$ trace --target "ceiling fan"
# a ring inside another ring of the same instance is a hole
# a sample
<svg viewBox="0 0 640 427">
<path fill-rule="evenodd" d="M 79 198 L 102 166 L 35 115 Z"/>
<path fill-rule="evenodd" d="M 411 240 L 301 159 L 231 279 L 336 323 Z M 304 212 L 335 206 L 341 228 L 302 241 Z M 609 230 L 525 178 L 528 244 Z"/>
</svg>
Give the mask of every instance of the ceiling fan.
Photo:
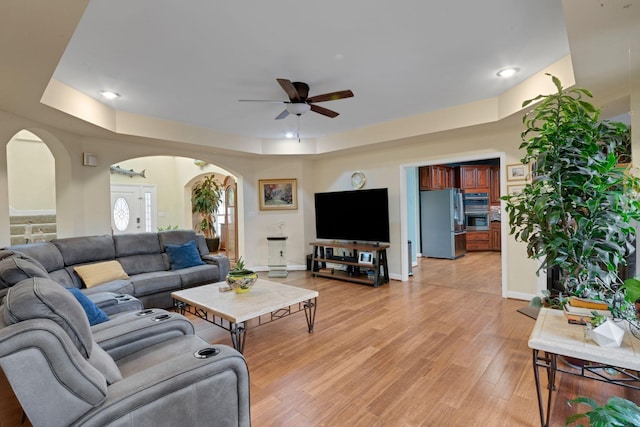
<svg viewBox="0 0 640 427">
<path fill-rule="evenodd" d="M 286 104 L 285 109 L 274 119 L 278 120 L 283 119 L 290 114 L 300 116 L 310 110 L 322 115 L 332 118 L 338 117 L 339 113 L 314 104 L 316 103 L 352 97 L 355 96 L 351 90 L 347 90 L 339 91 L 308 97 L 309 89 L 309 85 L 303 82 L 291 82 L 289 79 L 276 79 L 289 98 L 289 101 L 271 100 L 238 100 L 242 102 L 273 102 Z"/>
</svg>

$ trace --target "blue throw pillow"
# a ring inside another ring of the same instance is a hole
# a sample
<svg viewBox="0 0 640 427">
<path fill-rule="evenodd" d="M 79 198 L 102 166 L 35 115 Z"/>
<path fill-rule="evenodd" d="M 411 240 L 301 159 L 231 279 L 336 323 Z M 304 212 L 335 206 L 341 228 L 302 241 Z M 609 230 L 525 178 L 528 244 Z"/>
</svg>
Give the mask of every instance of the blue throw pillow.
<svg viewBox="0 0 640 427">
<path fill-rule="evenodd" d="M 176 270 L 194 266 L 202 265 L 206 264 L 202 260 L 198 251 L 195 240 L 191 240 L 183 245 L 175 245 L 169 244 L 165 245 L 165 250 L 169 258 L 171 270 Z"/>
<path fill-rule="evenodd" d="M 91 326 L 110 320 L 107 314 L 93 303 L 86 295 L 76 288 L 67 288 L 75 297 L 81 305 L 85 312 L 89 320 Z"/>
</svg>

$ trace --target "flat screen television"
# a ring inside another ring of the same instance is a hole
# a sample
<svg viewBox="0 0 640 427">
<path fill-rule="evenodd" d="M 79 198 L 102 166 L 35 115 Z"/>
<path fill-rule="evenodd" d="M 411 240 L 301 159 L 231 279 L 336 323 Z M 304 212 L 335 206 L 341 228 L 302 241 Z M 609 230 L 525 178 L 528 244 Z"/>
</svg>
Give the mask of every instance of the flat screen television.
<svg viewBox="0 0 640 427">
<path fill-rule="evenodd" d="M 349 191 L 315 193 L 315 200 L 316 238 L 325 239 L 377 243 L 390 243 L 389 226 L 388 195 L 387 187 L 378 189 L 372 189 Z"/>
</svg>

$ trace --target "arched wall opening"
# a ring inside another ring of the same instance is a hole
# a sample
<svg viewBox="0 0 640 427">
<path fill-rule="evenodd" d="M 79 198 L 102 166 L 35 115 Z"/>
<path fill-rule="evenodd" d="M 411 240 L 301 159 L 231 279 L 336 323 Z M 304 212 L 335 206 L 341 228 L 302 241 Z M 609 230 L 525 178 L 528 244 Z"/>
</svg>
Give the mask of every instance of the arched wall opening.
<svg viewBox="0 0 640 427">
<path fill-rule="evenodd" d="M 140 194 L 151 192 L 156 199 L 149 202 L 149 206 L 152 212 L 146 212 L 152 218 L 146 219 L 144 211 L 139 222 L 143 224 L 151 224 L 151 230 L 181 228 L 198 230 L 199 217 L 192 213 L 191 194 L 193 186 L 205 176 L 214 175 L 220 184 L 231 183 L 235 185 L 237 179 L 232 173 L 222 168 L 204 161 L 184 157 L 172 156 L 148 156 L 124 160 L 112 165 L 110 169 L 110 176 L 112 196 L 111 204 L 113 229 L 114 189 L 121 190 L 128 188 L 134 192 L 137 187 L 141 189 Z M 224 250 L 228 241 L 237 242 L 237 229 L 232 239 L 225 239 L 226 232 L 221 224 L 224 219 L 224 211 L 218 218 L 218 231 L 220 235 L 222 248 Z M 138 220 L 134 215 L 132 219 L 135 225 Z M 138 231 L 147 231 L 143 226 Z"/>
</svg>

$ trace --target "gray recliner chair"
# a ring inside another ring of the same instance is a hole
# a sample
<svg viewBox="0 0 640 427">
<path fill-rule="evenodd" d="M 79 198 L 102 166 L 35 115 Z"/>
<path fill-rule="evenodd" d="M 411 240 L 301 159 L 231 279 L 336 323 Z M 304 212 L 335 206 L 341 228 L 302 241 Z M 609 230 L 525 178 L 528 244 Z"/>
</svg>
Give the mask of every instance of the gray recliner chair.
<svg viewBox="0 0 640 427">
<path fill-rule="evenodd" d="M 250 419 L 248 370 L 243 356 L 229 346 L 210 345 L 195 335 L 168 334 L 167 340 L 146 346 L 142 341 L 128 346 L 116 332 L 127 322 L 95 332 L 103 335 L 103 342 L 119 342 L 111 348 L 116 360 L 96 342 L 84 310 L 75 298 L 60 285 L 46 278 L 32 278 L 21 281 L 9 290 L 0 309 L 0 365 L 33 426 L 149 426 L 154 425 L 211 426 L 250 426 Z M 141 336 L 136 331 L 132 336 Z"/>
</svg>

